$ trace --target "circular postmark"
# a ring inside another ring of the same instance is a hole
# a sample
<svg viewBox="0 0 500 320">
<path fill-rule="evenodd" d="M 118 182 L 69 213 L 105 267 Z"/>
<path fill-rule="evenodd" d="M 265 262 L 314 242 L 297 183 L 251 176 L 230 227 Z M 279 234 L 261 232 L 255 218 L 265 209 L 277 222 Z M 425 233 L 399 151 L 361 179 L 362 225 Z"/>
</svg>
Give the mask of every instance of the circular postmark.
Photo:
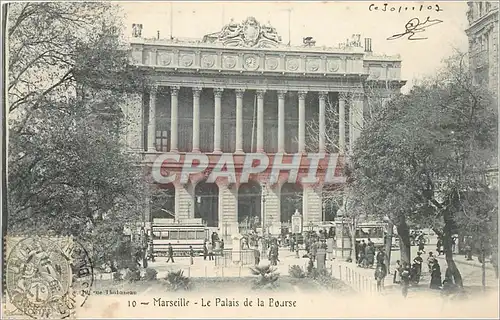
<svg viewBox="0 0 500 320">
<path fill-rule="evenodd" d="M 20 312 L 33 318 L 66 318 L 75 312 L 75 308 L 82 305 L 88 297 L 93 281 L 93 271 L 92 264 L 86 250 L 70 238 L 51 238 L 34 236 L 22 239 L 14 244 L 8 254 L 6 276 L 6 287 L 10 303 Z"/>
</svg>

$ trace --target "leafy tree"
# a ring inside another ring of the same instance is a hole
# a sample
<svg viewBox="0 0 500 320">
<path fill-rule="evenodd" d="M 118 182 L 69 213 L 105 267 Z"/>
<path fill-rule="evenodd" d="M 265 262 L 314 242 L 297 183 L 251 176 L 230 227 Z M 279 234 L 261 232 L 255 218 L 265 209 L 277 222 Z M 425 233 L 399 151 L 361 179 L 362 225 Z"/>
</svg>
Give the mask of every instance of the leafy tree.
<svg viewBox="0 0 500 320">
<path fill-rule="evenodd" d="M 489 187 L 485 175 L 489 168 L 495 165 L 497 131 L 496 126 L 497 113 L 494 98 L 491 94 L 473 83 L 462 54 L 447 59 L 445 66 L 435 77 L 427 79 L 412 89 L 410 93 L 392 99 L 385 107 L 375 114 L 375 118 L 364 130 L 355 147 L 353 161 L 355 183 L 360 191 L 357 195 L 359 202 L 367 212 L 379 213 L 383 211 L 388 212 L 394 221 L 403 240 L 408 236 L 407 221 L 414 221 L 433 228 L 442 237 L 448 269 L 445 276 L 462 286 L 461 276 L 453 259 L 451 235 L 465 230 L 465 226 L 483 220 L 484 216 L 496 213 L 492 208 L 497 203 L 491 197 L 487 208 L 481 204 Z M 403 241 L 404 260 L 409 262 L 409 242 Z M 491 232 L 482 222 L 475 225 L 476 231 Z M 465 214 L 483 218 L 464 220 Z"/>
<path fill-rule="evenodd" d="M 142 178 L 136 159 L 127 153 L 122 137 L 125 120 L 120 108 L 132 95 L 141 94 L 146 84 L 143 73 L 129 64 L 129 52 L 123 40 L 117 7 L 108 3 L 20 2 L 9 4 L 7 31 L 9 56 L 8 65 L 9 144 L 8 167 L 8 227 L 9 231 L 51 232 L 64 235 L 71 234 L 94 246 L 99 260 L 108 260 L 122 236 L 124 224 L 139 220 L 142 197 Z"/>
<path fill-rule="evenodd" d="M 338 103 L 327 99 L 325 109 L 325 149 L 327 153 L 339 153 L 343 156 L 339 159 L 343 166 L 343 174 L 346 178 L 346 182 L 342 184 L 325 185 L 322 192 L 323 208 L 337 208 L 337 215 L 342 215 L 346 222 L 346 229 L 349 233 L 352 248 L 355 243 L 355 231 L 361 219 L 367 218 L 367 213 L 362 206 L 357 205 L 358 199 L 354 196 L 363 185 L 355 184 L 352 175 L 352 166 L 353 144 L 348 142 L 350 128 L 362 130 L 374 119 L 375 114 L 381 110 L 389 100 L 399 92 L 400 85 L 376 81 L 366 81 L 361 87 L 341 93 L 340 98 L 346 100 L 345 111 L 346 122 L 345 126 L 346 134 L 346 143 L 343 154 L 339 143 L 339 108 Z M 306 145 L 309 152 L 316 152 L 319 144 L 319 122 L 317 118 L 306 124 L 308 142 Z M 362 113 L 349 111 L 353 95 L 360 90 L 364 91 L 364 109 Z M 381 220 L 386 218 L 387 212 L 382 211 L 378 212 L 369 211 L 372 219 Z M 387 257 L 389 262 L 392 242 L 388 240 L 386 248 Z M 389 220 L 389 236 L 392 241 L 392 220 Z M 362 119 L 360 124 L 350 118 L 349 114 Z M 352 249 L 350 258 L 354 263 L 353 253 Z"/>
</svg>

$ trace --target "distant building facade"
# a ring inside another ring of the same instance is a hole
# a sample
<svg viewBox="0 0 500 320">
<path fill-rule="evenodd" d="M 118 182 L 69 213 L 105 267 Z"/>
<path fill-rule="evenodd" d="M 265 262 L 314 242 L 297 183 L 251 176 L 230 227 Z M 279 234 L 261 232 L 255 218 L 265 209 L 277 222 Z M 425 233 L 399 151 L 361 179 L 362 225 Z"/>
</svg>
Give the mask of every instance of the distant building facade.
<svg viewBox="0 0 500 320">
<path fill-rule="evenodd" d="M 284 226 L 290 226 L 291 217 L 297 210 L 303 215 L 304 225 L 319 224 L 324 219 L 323 212 L 322 190 L 329 175 L 341 175 L 344 153 L 360 134 L 365 110 L 365 87 L 396 92 L 405 84 L 400 75 L 401 61 L 399 56 L 374 55 L 371 49 L 371 39 L 366 39 L 363 47 L 358 34 L 341 46 L 334 48 L 317 46 L 311 37 L 304 38 L 304 46 L 282 45 L 281 38 L 270 24 L 260 24 L 253 16 L 240 23 L 232 21 L 219 32 L 208 34 L 202 39 L 146 39 L 141 36 L 142 25 L 136 24 L 131 38 L 132 58 L 135 64 L 147 72 L 152 82 L 151 88 L 141 96 L 132 99 L 124 111 L 129 122 L 127 142 L 131 150 L 141 155 L 148 175 L 158 169 L 157 159 L 164 156 L 161 167 L 165 176 L 177 176 L 166 183 L 151 180 L 152 184 L 164 197 L 153 195 L 146 208 L 146 217 L 186 219 L 200 218 L 225 237 L 257 225 L 258 229 L 275 234 L 279 234 Z M 249 155 L 265 155 L 264 160 L 269 162 L 269 167 L 245 176 L 244 167 Z M 311 171 L 310 166 L 315 160 L 306 157 L 311 152 L 325 155 L 314 172 L 319 179 L 289 179 L 293 176 L 305 178 Z M 227 169 L 237 174 L 211 180 L 210 176 L 220 163 L 229 160 L 233 161 Z M 194 173 L 183 179 L 180 173 L 184 168 L 194 165 L 193 158 L 197 158 L 196 165 L 203 165 L 203 171 Z M 334 121 L 325 117 L 326 104 L 334 106 L 337 115 Z M 327 146 L 326 133 L 335 137 L 336 146 L 333 150 Z M 318 123 L 318 132 L 310 132 L 305 125 L 312 120 Z M 271 167 L 278 162 L 284 164 L 283 170 L 276 171 Z M 333 171 L 328 171 L 333 164 Z"/>
<path fill-rule="evenodd" d="M 474 77 L 475 83 L 487 85 L 495 93 L 498 87 L 498 32 L 499 24 L 498 26 L 499 4 L 497 1 L 468 1 L 469 8 L 467 14 L 469 25 L 466 31 L 469 41 L 469 46 L 470 64 Z"/>
</svg>

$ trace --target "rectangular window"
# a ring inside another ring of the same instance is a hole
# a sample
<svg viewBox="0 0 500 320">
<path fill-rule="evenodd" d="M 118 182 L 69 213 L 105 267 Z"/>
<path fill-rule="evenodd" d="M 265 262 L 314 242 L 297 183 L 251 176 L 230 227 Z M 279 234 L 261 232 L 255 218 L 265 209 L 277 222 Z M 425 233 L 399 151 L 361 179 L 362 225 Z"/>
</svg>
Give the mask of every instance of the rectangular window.
<svg viewBox="0 0 500 320">
<path fill-rule="evenodd" d="M 175 231 L 170 231 L 170 240 L 177 240 L 179 239 L 179 235 L 177 230 L 173 230 Z"/>
<path fill-rule="evenodd" d="M 197 240 L 201 240 L 206 239 L 206 232 L 203 230 L 200 230 L 196 231 L 196 238 Z"/>
<path fill-rule="evenodd" d="M 188 239 L 194 239 L 192 240 L 196 239 L 196 231 L 194 230 L 190 231 L 188 231 Z"/>
<path fill-rule="evenodd" d="M 155 142 L 156 150 L 162 152 L 168 152 L 169 136 L 168 131 L 156 131 L 156 137 Z"/>
<path fill-rule="evenodd" d="M 161 233 L 161 238 L 164 240 L 168 240 L 169 238 L 169 231 L 164 231 L 162 232 Z"/>
<path fill-rule="evenodd" d="M 179 240 L 186 240 L 188 239 L 187 235 L 188 237 L 188 231 L 179 231 Z"/>
<path fill-rule="evenodd" d="M 153 239 L 156 240 L 161 239 L 161 232 L 157 231 L 153 231 Z"/>
</svg>

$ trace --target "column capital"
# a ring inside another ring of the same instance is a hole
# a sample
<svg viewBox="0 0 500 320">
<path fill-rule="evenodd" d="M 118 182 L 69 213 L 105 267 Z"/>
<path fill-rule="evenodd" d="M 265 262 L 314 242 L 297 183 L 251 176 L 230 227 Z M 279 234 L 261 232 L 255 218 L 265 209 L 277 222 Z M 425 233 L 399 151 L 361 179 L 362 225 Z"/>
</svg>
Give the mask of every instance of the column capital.
<svg viewBox="0 0 500 320">
<path fill-rule="evenodd" d="M 301 90 L 302 91 L 298 91 L 298 95 L 299 99 L 305 99 L 306 95 L 307 95 L 307 91 Z"/>
<path fill-rule="evenodd" d="M 339 92 L 339 100 L 343 100 L 346 101 L 350 99 L 350 93 L 348 92 Z"/>
<path fill-rule="evenodd" d="M 150 85 L 150 93 L 154 95 L 157 93 L 158 89 L 158 85 L 154 84 L 155 85 Z"/>
<path fill-rule="evenodd" d="M 218 98 L 222 97 L 222 94 L 224 90 L 223 88 L 214 88 L 214 96 Z"/>
<path fill-rule="evenodd" d="M 170 94 L 173 96 L 177 96 L 180 89 L 180 86 L 171 86 L 170 89 Z"/>
<path fill-rule="evenodd" d="M 239 89 L 235 89 L 236 97 L 238 98 L 242 98 L 245 91 L 245 89 L 241 88 L 237 88 Z"/>
<path fill-rule="evenodd" d="M 364 93 L 358 92 L 356 92 L 351 94 L 351 99 L 357 101 L 363 101 L 364 99 Z"/>
<path fill-rule="evenodd" d="M 263 89 L 260 89 L 256 90 L 257 97 L 259 98 L 263 98 L 266 92 L 267 91 Z"/>
<path fill-rule="evenodd" d="M 202 87 L 194 87 L 192 88 L 193 94 L 193 96 L 196 97 L 200 97 L 201 93 L 203 89 Z"/>
<path fill-rule="evenodd" d="M 319 95 L 319 99 L 321 100 L 325 100 L 327 98 L 328 94 L 328 92 L 326 91 L 321 91 L 317 94 Z"/>
<path fill-rule="evenodd" d="M 287 90 L 278 90 L 277 93 L 279 99 L 284 99 L 287 92 Z"/>
</svg>

